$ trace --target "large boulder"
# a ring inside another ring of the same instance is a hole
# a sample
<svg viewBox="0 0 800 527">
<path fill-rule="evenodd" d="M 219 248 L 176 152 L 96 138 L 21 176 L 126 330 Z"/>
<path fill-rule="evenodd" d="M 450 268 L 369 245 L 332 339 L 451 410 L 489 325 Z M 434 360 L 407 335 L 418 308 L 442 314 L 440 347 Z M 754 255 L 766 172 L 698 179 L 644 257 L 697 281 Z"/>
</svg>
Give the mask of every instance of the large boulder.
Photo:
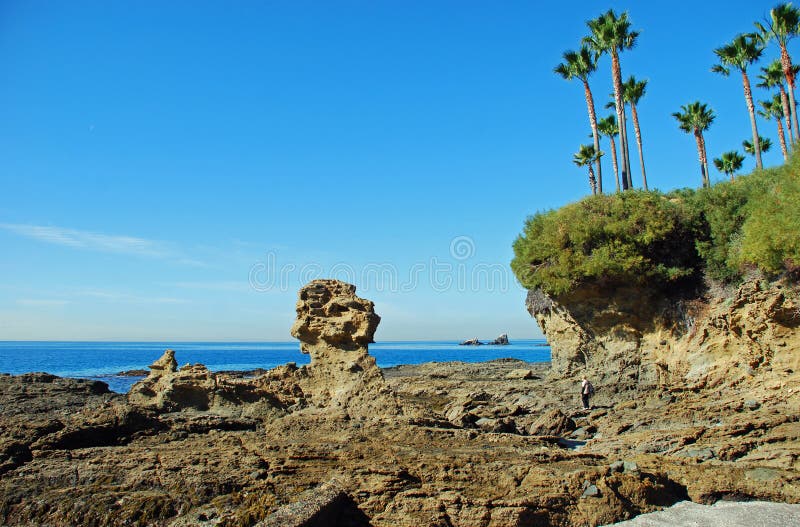
<svg viewBox="0 0 800 527">
<path fill-rule="evenodd" d="M 576 429 L 576 423 L 559 409 L 552 409 L 538 418 L 531 426 L 529 432 L 530 435 L 545 436 L 563 436 Z"/>
</svg>

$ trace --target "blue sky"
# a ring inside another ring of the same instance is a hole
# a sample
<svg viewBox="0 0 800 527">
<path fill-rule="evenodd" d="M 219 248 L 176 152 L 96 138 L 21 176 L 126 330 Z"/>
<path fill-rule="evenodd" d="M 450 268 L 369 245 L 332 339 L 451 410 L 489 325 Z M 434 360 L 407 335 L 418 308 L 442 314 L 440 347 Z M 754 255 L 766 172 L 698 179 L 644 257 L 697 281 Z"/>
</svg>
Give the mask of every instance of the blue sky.
<svg viewBox="0 0 800 527">
<path fill-rule="evenodd" d="M 586 30 L 585 21 L 609 7 L 627 11 L 641 34 L 637 48 L 622 54 L 623 74 L 650 81 L 640 108 L 649 186 L 664 190 L 700 184 L 693 137 L 679 131 L 670 113 L 696 98 L 709 103 L 719 116 L 706 137 L 710 157 L 738 147 L 750 130 L 739 77 L 724 78 L 709 72 L 717 48 L 764 16 L 773 3 L 746 1 L 657 3 L 417 1 L 267 2 L 51 2 L 6 1 L 0 6 L 0 339 L 131 340 L 288 340 L 297 290 L 307 278 L 333 275 L 353 281 L 384 318 L 377 336 L 381 340 L 488 338 L 507 331 L 512 339 L 541 336 L 524 309 L 524 293 L 508 269 L 512 245 L 527 215 L 579 199 L 588 192 L 587 176 L 570 159 L 589 132 L 582 89 L 551 74 L 563 51 L 576 46 Z M 591 81 L 600 108 L 611 89 L 608 58 Z M 766 166 L 781 162 L 774 123 L 759 121 L 760 133 L 777 143 L 764 158 Z M 770 60 L 778 55 L 772 45 L 765 54 Z"/>
</svg>

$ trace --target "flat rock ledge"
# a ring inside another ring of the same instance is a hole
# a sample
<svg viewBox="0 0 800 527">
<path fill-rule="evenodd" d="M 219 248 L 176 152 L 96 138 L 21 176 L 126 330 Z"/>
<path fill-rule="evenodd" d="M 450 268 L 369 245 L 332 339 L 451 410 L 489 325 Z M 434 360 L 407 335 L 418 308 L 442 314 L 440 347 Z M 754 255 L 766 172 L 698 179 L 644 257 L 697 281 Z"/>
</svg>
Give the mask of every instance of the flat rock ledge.
<svg viewBox="0 0 800 527">
<path fill-rule="evenodd" d="M 611 525 L 623 527 L 664 527 L 687 526 L 722 527 L 748 527 L 771 526 L 794 527 L 800 526 L 800 505 L 794 504 L 763 502 L 743 502 L 721 501 L 711 505 L 705 505 L 684 501 L 664 510 L 641 515 L 631 520 L 617 523 Z"/>
</svg>

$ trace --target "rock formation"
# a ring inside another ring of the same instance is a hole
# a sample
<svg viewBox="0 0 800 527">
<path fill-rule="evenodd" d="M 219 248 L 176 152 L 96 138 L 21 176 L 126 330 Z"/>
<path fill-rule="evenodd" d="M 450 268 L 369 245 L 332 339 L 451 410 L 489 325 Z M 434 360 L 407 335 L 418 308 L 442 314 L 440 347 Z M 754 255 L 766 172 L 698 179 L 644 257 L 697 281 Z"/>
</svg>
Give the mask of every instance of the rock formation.
<svg viewBox="0 0 800 527">
<path fill-rule="evenodd" d="M 188 365 L 178 368 L 173 349 L 168 349 L 159 359 L 150 366 L 150 372 L 147 377 L 133 386 L 128 394 L 128 400 L 133 406 L 146 408 L 161 412 L 177 412 L 183 410 L 208 411 L 218 415 L 259 417 L 280 415 L 285 412 L 287 407 L 298 402 L 295 398 L 287 398 L 293 391 L 282 382 L 276 386 L 273 380 L 277 377 L 282 377 L 285 367 L 263 377 L 257 381 L 216 374 L 200 364 Z"/>
<path fill-rule="evenodd" d="M 490 341 L 489 345 L 509 345 L 510 343 L 507 334 L 503 333 L 491 342 Z"/>
<path fill-rule="evenodd" d="M 103 383 L 59 378 L 45 374 L 0 377 L 0 525 L 132 525 L 162 527 L 294 525 L 298 526 L 396 527 L 429 526 L 481 527 L 605 525 L 687 499 L 706 504 L 724 498 L 800 502 L 800 384 L 795 303 L 790 292 L 765 283 L 746 283 L 732 298 L 688 306 L 683 319 L 666 313 L 655 323 L 624 320 L 623 311 L 635 308 L 612 296 L 595 300 L 605 318 L 547 298 L 533 299 L 555 342 L 554 365 L 561 373 L 547 376 L 548 365 L 504 359 L 482 363 L 431 363 L 378 369 L 366 350 L 379 321 L 371 302 L 355 297 L 355 287 L 329 280 L 312 282 L 300 291 L 294 332 L 312 361 L 305 367 L 287 364 L 250 379 L 211 372 L 201 365 L 178 367 L 173 352 L 167 351 L 128 396 L 110 393 Z M 579 409 L 578 380 L 562 373 L 595 366 L 593 410 Z M 618 335 L 636 335 L 638 356 L 609 360 Z M 572 355 L 560 334 L 586 340 L 587 346 Z M 626 391 L 621 381 L 631 374 L 646 384 Z M 583 321 L 580 327 L 568 326 L 567 319 Z M 623 377 L 611 370 L 623 366 Z"/>
<path fill-rule="evenodd" d="M 619 389 L 659 386 L 734 383 L 766 371 L 787 370 L 797 371 L 798 355 L 795 351 L 800 344 L 798 305 L 787 293 L 785 285 L 753 279 L 740 286 L 731 297 L 707 295 L 701 298 L 671 297 L 661 292 L 633 288 L 587 285 L 559 298 L 551 298 L 539 291 L 529 291 L 526 306 L 539 325 L 551 346 L 553 374 L 570 377 L 586 372 Z"/>
<path fill-rule="evenodd" d="M 300 340 L 302 352 L 310 354 L 311 364 L 305 368 L 299 383 L 310 404 L 318 408 L 341 413 L 351 418 L 388 418 L 398 415 L 400 411 L 394 394 L 385 381 L 382 373 L 368 352 L 368 345 L 372 341 L 381 318 L 375 313 L 373 302 L 355 296 L 355 286 L 336 280 L 314 280 L 300 290 L 296 307 L 297 317 L 291 331 L 292 335 Z"/>
</svg>

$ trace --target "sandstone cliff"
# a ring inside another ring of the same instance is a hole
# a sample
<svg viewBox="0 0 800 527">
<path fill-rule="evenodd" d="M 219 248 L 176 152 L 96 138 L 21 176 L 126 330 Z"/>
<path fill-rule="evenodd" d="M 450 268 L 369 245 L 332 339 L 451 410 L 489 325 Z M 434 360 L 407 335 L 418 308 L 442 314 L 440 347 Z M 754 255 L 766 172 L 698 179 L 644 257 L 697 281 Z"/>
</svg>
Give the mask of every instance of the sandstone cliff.
<svg viewBox="0 0 800 527">
<path fill-rule="evenodd" d="M 586 285 L 558 298 L 551 298 L 539 291 L 530 291 L 527 298 L 527 308 L 539 325 L 551 346 L 553 374 L 566 377 L 587 373 L 616 390 L 632 388 L 689 386 L 702 387 L 734 386 L 746 380 L 753 385 L 796 385 L 800 353 L 800 305 L 793 290 L 784 284 L 753 279 L 744 283 L 733 293 L 690 298 L 637 288 Z"/>
</svg>

